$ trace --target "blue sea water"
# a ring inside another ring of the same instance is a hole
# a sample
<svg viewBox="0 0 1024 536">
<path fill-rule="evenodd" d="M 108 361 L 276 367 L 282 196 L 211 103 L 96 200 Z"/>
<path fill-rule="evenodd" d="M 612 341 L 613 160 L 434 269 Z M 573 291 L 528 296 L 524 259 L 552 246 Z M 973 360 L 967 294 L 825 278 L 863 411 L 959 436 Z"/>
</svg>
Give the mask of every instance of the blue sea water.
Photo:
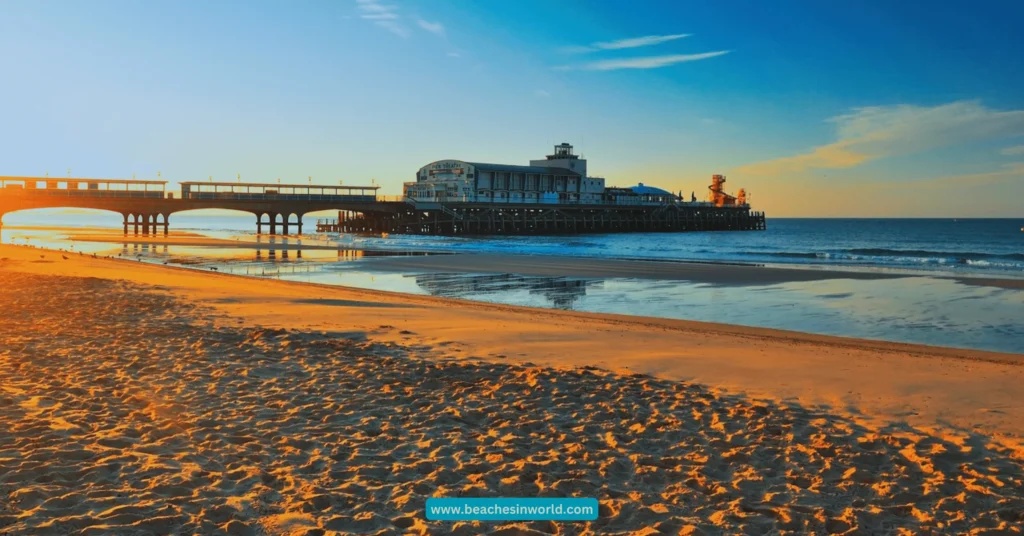
<svg viewBox="0 0 1024 536">
<path fill-rule="evenodd" d="M 536 254 L 679 260 L 691 260 L 844 267 L 866 267 L 923 270 L 1004 276 L 1024 276 L 1024 217 L 1018 220 L 1006 219 L 768 219 L 768 230 L 760 232 L 660 233 L 553 236 L 456 238 L 401 236 L 355 238 L 356 243 L 375 248 Z"/>
<path fill-rule="evenodd" d="M 836 267 L 881 268 L 1002 277 L 1024 277 L 1024 220 L 1015 219 L 769 219 L 767 231 L 686 233 L 632 233 L 620 234 L 498 237 L 445 237 L 408 235 L 327 237 L 346 246 L 386 250 L 561 255 L 589 257 L 712 261 Z M 171 220 L 172 230 L 198 232 L 220 236 L 254 234 L 253 216 L 194 212 L 175 216 Z M 40 210 L 7 215 L 4 221 L 6 225 L 120 226 L 119 216 L 100 212 L 76 212 Z M 307 216 L 306 231 L 315 229 L 315 221 Z"/>
</svg>

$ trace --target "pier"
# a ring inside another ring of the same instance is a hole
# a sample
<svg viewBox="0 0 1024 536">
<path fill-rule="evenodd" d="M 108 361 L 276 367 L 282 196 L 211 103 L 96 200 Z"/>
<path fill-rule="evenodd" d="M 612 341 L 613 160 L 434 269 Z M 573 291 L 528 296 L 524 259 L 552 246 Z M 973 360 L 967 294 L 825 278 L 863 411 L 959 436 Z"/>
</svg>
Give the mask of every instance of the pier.
<svg viewBox="0 0 1024 536">
<path fill-rule="evenodd" d="M 744 231 L 766 229 L 765 213 L 752 211 L 746 206 L 718 206 L 708 202 L 668 203 L 658 205 L 584 204 L 560 204 L 428 203 L 408 200 L 402 210 L 386 213 L 339 212 L 337 219 L 320 219 L 317 223 L 317 232 L 415 234 L 452 236 L 463 235 L 519 235 L 632 232 Z"/>
<path fill-rule="evenodd" d="M 121 215 L 124 235 L 168 235 L 171 215 L 188 210 L 219 209 L 248 212 L 254 216 L 257 234 L 286 235 L 304 233 L 304 216 L 312 212 L 337 211 L 338 218 L 317 220 L 316 232 L 420 234 L 437 235 L 516 235 L 630 232 L 665 232 L 765 230 L 765 213 L 752 211 L 747 204 L 721 204 L 673 199 L 627 201 L 622 198 L 596 201 L 560 200 L 556 203 L 500 202 L 434 202 L 406 197 L 390 200 L 378 196 L 379 186 L 308 185 L 228 182 L 182 182 L 180 193 L 166 191 L 167 181 L 142 181 L 115 179 L 0 177 L 0 228 L 6 214 L 24 210 L 47 208 L 79 208 L 111 211 Z"/>
<path fill-rule="evenodd" d="M 190 210 L 219 209 L 249 212 L 255 216 L 257 233 L 262 234 L 265 228 L 271 235 L 302 234 L 303 217 L 310 212 L 341 210 L 359 211 L 363 213 L 385 213 L 398 211 L 400 203 L 378 202 L 377 191 L 380 186 L 300 185 L 260 183 L 182 182 L 180 194 L 166 191 L 167 181 L 142 181 L 115 179 L 16 177 L 0 177 L 0 226 L 5 215 L 17 211 L 45 208 L 78 208 L 111 211 L 122 215 L 124 235 L 168 235 L 171 215 Z"/>
</svg>

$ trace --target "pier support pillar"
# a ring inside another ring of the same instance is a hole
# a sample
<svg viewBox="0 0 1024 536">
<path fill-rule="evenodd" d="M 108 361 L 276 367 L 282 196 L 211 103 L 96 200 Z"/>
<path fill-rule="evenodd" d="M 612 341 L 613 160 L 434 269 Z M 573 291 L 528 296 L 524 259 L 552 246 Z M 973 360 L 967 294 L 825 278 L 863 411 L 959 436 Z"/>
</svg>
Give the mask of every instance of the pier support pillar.
<svg viewBox="0 0 1024 536">
<path fill-rule="evenodd" d="M 125 214 L 122 214 L 123 218 L 123 235 L 126 236 L 128 235 L 129 216 L 127 213 L 123 213 Z"/>
<path fill-rule="evenodd" d="M 302 219 L 302 215 L 298 215 L 297 226 L 297 234 L 301 236 L 302 234 L 302 228 L 303 224 Z"/>
<path fill-rule="evenodd" d="M 168 236 L 169 232 L 169 215 L 165 214 L 166 215 L 162 215 L 163 223 L 163 234 L 165 237 Z"/>
<path fill-rule="evenodd" d="M 141 214 L 133 214 L 132 217 L 133 221 L 134 233 L 135 237 L 139 235 L 139 229 L 141 222 Z"/>
<path fill-rule="evenodd" d="M 256 214 L 257 222 L 257 235 L 262 235 L 262 214 Z"/>
<path fill-rule="evenodd" d="M 269 214 L 270 222 L 270 235 L 273 236 L 277 234 L 276 229 L 277 215 L 272 213 Z"/>
</svg>

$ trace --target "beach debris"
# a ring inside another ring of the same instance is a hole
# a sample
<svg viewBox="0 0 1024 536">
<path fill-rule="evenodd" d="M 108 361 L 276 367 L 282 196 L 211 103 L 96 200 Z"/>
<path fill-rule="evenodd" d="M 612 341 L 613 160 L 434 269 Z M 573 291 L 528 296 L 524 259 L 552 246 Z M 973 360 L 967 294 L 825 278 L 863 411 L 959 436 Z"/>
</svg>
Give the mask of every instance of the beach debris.
<svg viewBox="0 0 1024 536">
<path fill-rule="evenodd" d="M 61 255 L 62 259 L 66 261 L 67 260 L 70 258 L 65 255 Z"/>
</svg>

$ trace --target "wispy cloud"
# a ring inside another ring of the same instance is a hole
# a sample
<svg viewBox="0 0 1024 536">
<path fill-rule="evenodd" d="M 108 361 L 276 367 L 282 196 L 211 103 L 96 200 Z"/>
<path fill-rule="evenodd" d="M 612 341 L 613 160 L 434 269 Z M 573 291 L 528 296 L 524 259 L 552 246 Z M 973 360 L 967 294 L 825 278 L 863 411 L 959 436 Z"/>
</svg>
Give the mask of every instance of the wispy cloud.
<svg viewBox="0 0 1024 536">
<path fill-rule="evenodd" d="M 548 91 L 541 89 L 539 89 L 534 92 L 535 96 L 542 97 L 550 97 L 550 93 Z"/>
<path fill-rule="evenodd" d="M 1024 162 L 1015 162 L 1003 165 L 1000 169 L 995 171 L 942 176 L 938 177 L 917 179 L 909 181 L 887 181 L 879 185 L 880 188 L 895 188 L 916 187 L 952 187 L 961 188 L 997 185 L 1024 181 Z"/>
<path fill-rule="evenodd" d="M 461 54 L 458 52 L 448 52 L 447 55 L 448 57 L 459 58 L 461 57 Z"/>
<path fill-rule="evenodd" d="M 829 120 L 836 125 L 836 141 L 812 149 L 806 153 L 750 164 L 737 169 L 741 174 L 774 175 L 797 172 L 809 169 L 832 169 L 849 168 L 877 159 L 960 145 L 977 141 L 1024 136 L 1024 110 L 999 111 L 985 107 L 978 101 L 960 101 L 933 107 L 905 105 L 858 108 Z"/>
<path fill-rule="evenodd" d="M 382 3 L 377 0 L 356 0 L 360 18 L 371 21 L 375 24 L 404 38 L 408 38 L 410 34 L 407 28 L 399 22 L 400 17 L 398 13 L 398 6 Z"/>
<path fill-rule="evenodd" d="M 629 38 L 605 42 L 596 42 L 586 46 L 575 46 L 565 47 L 559 50 L 565 53 L 583 53 L 594 52 L 604 50 L 616 50 L 634 48 L 655 45 L 691 36 L 691 34 L 673 34 L 671 35 L 653 35 L 633 38 Z"/>
<path fill-rule="evenodd" d="M 410 34 L 408 30 L 404 26 L 397 22 L 392 20 L 375 21 L 377 25 L 388 30 L 397 35 L 403 38 L 408 38 Z"/>
<path fill-rule="evenodd" d="M 665 67 L 681 63 L 703 60 L 725 55 L 730 51 L 716 51 L 704 53 L 681 55 L 669 55 L 645 57 L 604 60 L 591 62 L 573 66 L 573 65 L 558 67 L 557 70 L 581 70 L 606 71 L 624 69 L 649 69 Z"/>
<path fill-rule="evenodd" d="M 1024 145 L 1018 145 L 1020 146 L 1008 147 L 1003 149 L 999 152 L 1004 155 L 1011 156 L 1024 155 Z"/>
<path fill-rule="evenodd" d="M 441 37 L 445 37 L 445 28 L 442 23 L 436 22 L 430 22 L 423 19 L 417 19 L 417 24 L 423 29 L 429 32 L 437 35 Z"/>
</svg>

